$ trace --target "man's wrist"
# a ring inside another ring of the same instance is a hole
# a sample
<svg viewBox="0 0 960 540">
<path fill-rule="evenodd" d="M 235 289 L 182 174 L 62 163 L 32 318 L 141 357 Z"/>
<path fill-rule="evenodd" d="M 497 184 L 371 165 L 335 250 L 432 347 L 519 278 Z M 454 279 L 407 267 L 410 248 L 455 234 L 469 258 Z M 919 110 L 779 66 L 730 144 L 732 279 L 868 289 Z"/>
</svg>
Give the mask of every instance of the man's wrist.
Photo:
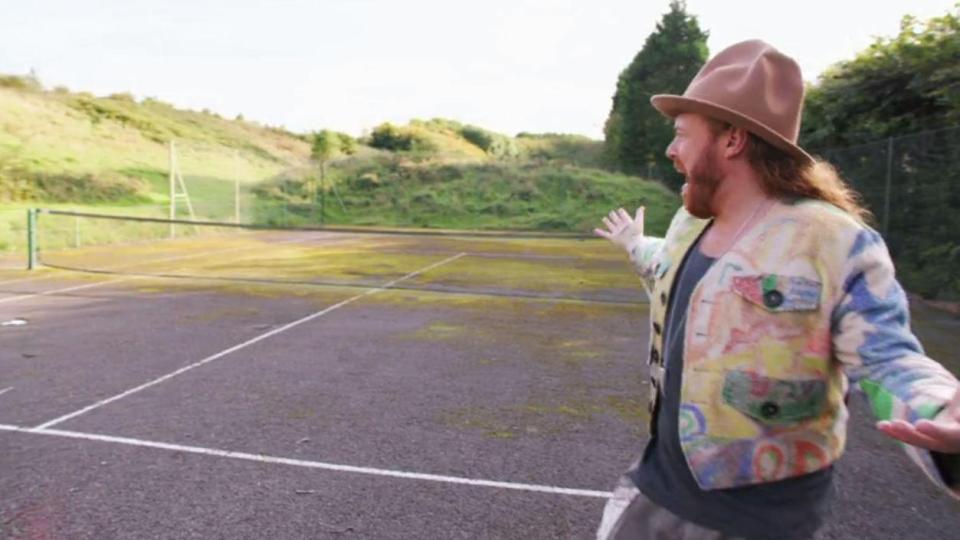
<svg viewBox="0 0 960 540">
<path fill-rule="evenodd" d="M 643 235 L 637 235 L 627 241 L 623 245 L 624 249 L 632 256 L 636 248 L 642 243 L 643 239 Z"/>
</svg>

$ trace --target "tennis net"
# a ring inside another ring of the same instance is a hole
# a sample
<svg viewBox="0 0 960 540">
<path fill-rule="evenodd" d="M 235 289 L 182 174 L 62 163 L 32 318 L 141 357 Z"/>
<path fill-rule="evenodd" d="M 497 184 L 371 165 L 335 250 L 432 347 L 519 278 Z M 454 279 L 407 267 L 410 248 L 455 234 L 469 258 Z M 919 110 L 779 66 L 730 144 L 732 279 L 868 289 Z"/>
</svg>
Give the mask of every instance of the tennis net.
<svg viewBox="0 0 960 540">
<path fill-rule="evenodd" d="M 458 254 L 457 260 L 389 287 L 445 293 L 563 299 L 619 303 L 642 303 L 646 300 L 622 253 L 605 242 L 582 235 L 531 231 L 466 231 L 356 227 L 277 227 L 219 222 L 175 220 L 38 209 L 35 221 L 35 257 L 37 265 L 78 272 L 150 276 L 174 279 L 229 280 L 331 287 L 380 287 L 423 267 Z"/>
</svg>

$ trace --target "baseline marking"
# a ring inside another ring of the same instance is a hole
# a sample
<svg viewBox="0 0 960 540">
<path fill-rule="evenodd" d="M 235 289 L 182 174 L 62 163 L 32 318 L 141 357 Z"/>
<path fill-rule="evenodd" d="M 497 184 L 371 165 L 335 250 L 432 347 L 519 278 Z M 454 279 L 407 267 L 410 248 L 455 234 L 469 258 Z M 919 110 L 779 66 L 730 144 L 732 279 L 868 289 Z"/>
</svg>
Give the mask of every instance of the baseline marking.
<svg viewBox="0 0 960 540">
<path fill-rule="evenodd" d="M 454 484 L 585 497 L 608 498 L 613 494 L 601 491 L 499 481 L 374 468 L 271 456 L 191 446 L 105 435 L 61 430 L 37 428 L 27 428 L 0 424 L 0 430 L 70 438 L 173 451 L 263 463 L 318 469 L 340 472 Z"/>
<path fill-rule="evenodd" d="M 117 395 L 105 399 L 73 412 L 39 425 L 35 429 L 42 430 L 76 417 L 179 375 L 278 334 L 327 314 L 346 305 L 370 295 L 390 289 L 394 285 L 465 256 L 465 253 L 460 253 L 394 280 L 386 284 L 368 290 L 362 293 L 337 303 L 322 310 L 289 323 L 217 353 Z"/>
<path fill-rule="evenodd" d="M 13 389 L 13 387 L 10 387 L 0 390 L 0 396 L 8 391 Z"/>
</svg>

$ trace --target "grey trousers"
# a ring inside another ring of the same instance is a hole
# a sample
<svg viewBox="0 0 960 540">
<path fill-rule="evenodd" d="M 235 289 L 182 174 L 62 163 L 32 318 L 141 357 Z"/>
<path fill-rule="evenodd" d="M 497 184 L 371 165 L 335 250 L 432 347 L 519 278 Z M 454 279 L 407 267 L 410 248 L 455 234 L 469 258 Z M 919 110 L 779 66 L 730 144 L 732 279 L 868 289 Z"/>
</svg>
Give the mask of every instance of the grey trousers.
<svg viewBox="0 0 960 540">
<path fill-rule="evenodd" d="M 733 540 L 734 538 L 718 531 L 712 530 L 682 519 L 650 500 L 640 492 L 629 478 L 623 477 L 620 481 L 612 496 L 607 502 L 597 534 L 597 540 Z"/>
</svg>

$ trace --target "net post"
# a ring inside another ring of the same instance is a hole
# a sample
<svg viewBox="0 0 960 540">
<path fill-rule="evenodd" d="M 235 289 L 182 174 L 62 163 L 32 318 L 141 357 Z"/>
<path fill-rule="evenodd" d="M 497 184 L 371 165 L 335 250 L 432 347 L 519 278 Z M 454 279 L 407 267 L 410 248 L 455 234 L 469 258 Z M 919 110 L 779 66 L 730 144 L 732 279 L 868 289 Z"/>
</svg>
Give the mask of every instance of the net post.
<svg viewBox="0 0 960 540">
<path fill-rule="evenodd" d="M 31 208 L 27 210 L 28 240 L 27 244 L 28 248 L 28 270 L 33 270 L 37 268 L 37 213 L 36 209 Z"/>
</svg>

